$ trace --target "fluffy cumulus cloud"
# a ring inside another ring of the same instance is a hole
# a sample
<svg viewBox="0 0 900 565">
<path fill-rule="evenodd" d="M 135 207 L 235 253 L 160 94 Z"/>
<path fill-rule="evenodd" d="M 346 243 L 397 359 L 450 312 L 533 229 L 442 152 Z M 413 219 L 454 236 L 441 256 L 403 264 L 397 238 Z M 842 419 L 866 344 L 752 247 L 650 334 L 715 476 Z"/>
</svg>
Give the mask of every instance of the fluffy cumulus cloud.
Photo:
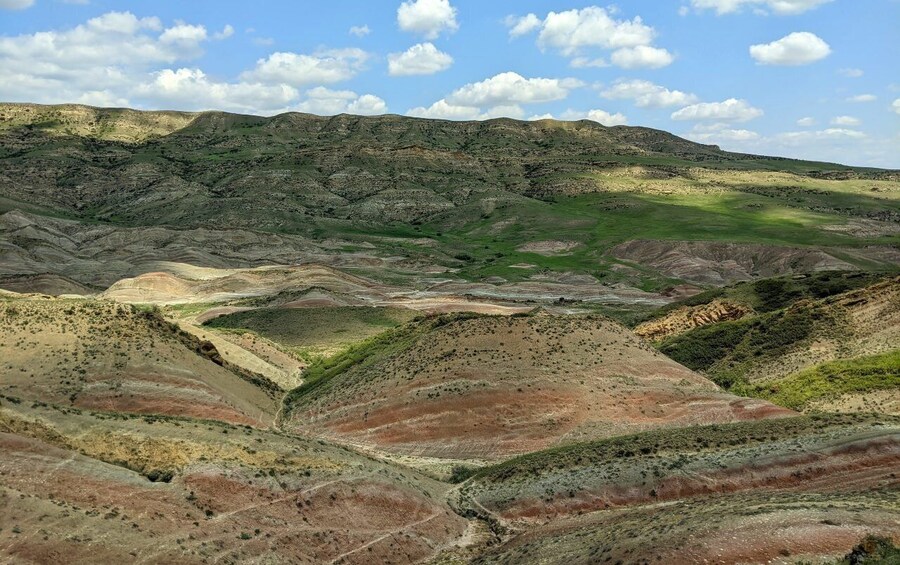
<svg viewBox="0 0 900 565">
<path fill-rule="evenodd" d="M 759 139 L 760 135 L 756 132 L 745 129 L 735 129 L 724 123 L 716 123 L 708 125 L 697 124 L 685 137 L 693 141 L 710 144 L 720 144 L 726 142 L 745 142 Z"/>
<path fill-rule="evenodd" d="M 89 92 L 122 92 L 135 85 L 135 74 L 144 74 L 156 67 L 195 58 L 203 53 L 203 45 L 209 38 L 204 26 L 179 23 L 167 28 L 155 17 L 139 18 L 128 12 L 109 12 L 70 29 L 0 37 L 0 74 L 5 78 L 0 83 L 0 99 L 42 102 L 69 102 Z M 125 96 L 117 96 L 116 100 L 126 100 Z"/>
<path fill-rule="evenodd" d="M 877 100 L 877 96 L 870 94 L 862 94 L 853 96 L 847 98 L 846 101 L 850 102 L 859 103 L 873 102 L 873 101 Z"/>
<path fill-rule="evenodd" d="M 269 85 L 242 82 L 232 83 L 217 81 L 209 77 L 200 69 L 181 68 L 176 70 L 166 69 L 156 73 L 152 81 L 139 85 L 132 94 L 138 97 L 167 104 L 179 109 L 200 110 L 216 109 L 240 112 L 267 112 L 283 108 L 298 96 L 298 90 L 285 84 Z"/>
<path fill-rule="evenodd" d="M 346 80 L 354 76 L 363 69 L 369 57 L 368 53 L 359 48 L 321 50 L 311 54 L 301 54 L 290 52 L 276 52 L 263 59 L 258 60 L 255 68 L 242 74 L 243 80 L 270 83 L 280 83 L 298 86 L 313 84 L 330 84 Z"/>
<path fill-rule="evenodd" d="M 453 59 L 450 55 L 439 50 L 431 42 L 427 42 L 414 45 L 402 53 L 392 53 L 388 55 L 388 71 L 391 76 L 428 75 L 443 71 L 452 65 Z"/>
<path fill-rule="evenodd" d="M 804 117 L 797 120 L 797 125 L 804 127 L 811 127 L 817 124 L 815 119 L 811 117 Z"/>
<path fill-rule="evenodd" d="M 369 93 L 361 96 L 351 90 L 332 90 L 321 86 L 306 91 L 304 100 L 297 104 L 294 109 L 299 111 L 322 115 L 333 115 L 343 113 L 362 115 L 371 115 L 382 114 L 387 111 L 387 106 L 384 100 Z"/>
<path fill-rule="evenodd" d="M 721 102 L 701 103 L 689 105 L 671 114 L 672 120 L 726 122 L 745 122 L 762 116 L 764 112 L 760 109 L 754 107 L 744 100 L 731 98 Z"/>
<path fill-rule="evenodd" d="M 0 0 L 0 9 L 13 10 L 19 10 L 27 8 L 34 4 L 34 0 Z"/>
<path fill-rule="evenodd" d="M 659 48 L 643 45 L 634 47 L 618 49 L 612 53 L 611 58 L 612 63 L 622 68 L 628 69 L 645 68 L 659 68 L 667 66 L 673 62 L 674 58 L 666 49 Z"/>
<path fill-rule="evenodd" d="M 443 32 L 455 32 L 459 26 L 456 20 L 457 9 L 450 4 L 449 0 L 409 0 L 402 2 L 397 11 L 397 22 L 401 30 L 421 35 L 430 40 L 436 39 Z"/>
<path fill-rule="evenodd" d="M 505 117 L 520 119 L 524 116 L 524 110 L 517 104 L 498 105 L 483 111 L 477 106 L 450 103 L 444 98 L 427 107 L 418 107 L 408 110 L 407 115 L 415 117 L 454 120 L 480 120 Z"/>
<path fill-rule="evenodd" d="M 894 100 L 891 106 L 892 109 L 895 113 L 900 114 L 900 98 Z"/>
<path fill-rule="evenodd" d="M 516 37 L 530 33 L 539 28 L 542 24 L 542 20 L 533 13 L 530 13 L 524 16 L 507 16 L 505 23 L 509 29 L 509 35 L 512 37 Z"/>
<path fill-rule="evenodd" d="M 761 64 L 768 65 L 796 66 L 809 64 L 827 57 L 831 51 L 830 46 L 823 40 L 811 32 L 795 32 L 770 43 L 752 45 L 749 49 L 751 57 Z"/>
<path fill-rule="evenodd" d="M 843 126 L 847 126 L 851 127 L 860 125 L 860 121 L 858 118 L 851 116 L 844 115 L 835 117 L 830 121 L 831 125 Z"/>
<path fill-rule="evenodd" d="M 460 120 L 470 120 L 500 117 L 523 118 L 525 113 L 521 105 L 556 101 L 566 98 L 572 89 L 584 86 L 581 81 L 569 78 L 558 79 L 552 78 L 527 78 L 513 72 L 504 72 L 479 82 L 467 84 L 457 89 L 444 98 L 427 107 L 416 107 L 409 110 L 408 115 L 420 117 Z"/>
<path fill-rule="evenodd" d="M 343 91 L 328 96 L 312 89 L 304 96 L 299 89 L 347 80 L 363 69 L 370 54 L 358 49 L 325 49 L 309 54 L 278 52 L 261 59 L 235 80 L 226 80 L 184 63 L 202 55 L 205 46 L 211 42 L 226 39 L 235 33 L 230 24 L 211 34 L 202 24 L 177 21 L 168 27 L 157 17 L 138 17 L 128 12 L 109 12 L 70 29 L 0 37 L 0 73 L 6 80 L 0 81 L 0 99 L 51 103 L 74 102 L 103 106 L 135 106 L 152 108 L 217 109 L 240 112 L 271 114 L 303 104 L 328 109 L 325 100 L 340 100 L 330 106 L 335 112 L 378 113 L 386 111 L 385 101 L 371 94 L 349 96 Z"/>
<path fill-rule="evenodd" d="M 609 87 L 600 91 L 601 96 L 608 99 L 626 99 L 633 100 L 635 105 L 639 107 L 649 107 L 656 108 L 674 106 L 685 106 L 697 102 L 696 95 L 676 90 L 670 90 L 664 87 L 645 80 L 631 80 L 619 79 Z"/>
<path fill-rule="evenodd" d="M 578 120 L 585 119 L 597 122 L 605 126 L 610 126 L 626 125 L 628 121 L 626 116 L 621 113 L 611 113 L 603 110 L 597 109 L 590 110 L 586 112 L 581 112 L 569 109 L 561 114 L 560 118 L 564 120 Z"/>
<path fill-rule="evenodd" d="M 616 19 L 611 9 L 594 6 L 584 8 L 549 13 L 542 19 L 531 13 L 524 16 L 511 16 L 506 19 L 510 37 L 518 37 L 539 30 L 537 42 L 541 49 L 553 49 L 572 59 L 572 67 L 606 66 L 605 59 L 587 55 L 589 51 L 598 49 L 612 51 L 610 59 L 613 64 L 626 68 L 658 68 L 671 64 L 674 58 L 667 50 L 652 45 L 656 33 L 653 27 L 646 25 L 640 16 L 629 19 Z"/>
<path fill-rule="evenodd" d="M 757 13 L 763 14 L 771 11 L 779 15 L 793 15 L 800 14 L 832 1 L 833 0 L 691 0 L 691 5 L 698 10 L 712 9 L 719 15 L 738 12 L 746 7 L 750 7 Z"/>
<path fill-rule="evenodd" d="M 554 101 L 566 98 L 572 89 L 583 86 L 583 82 L 569 78 L 560 79 L 542 78 L 526 78 L 514 72 L 504 72 L 479 82 L 467 84 L 456 90 L 447 97 L 447 101 L 452 104 L 477 107 L 505 105 L 525 103 L 537 103 Z"/>
<path fill-rule="evenodd" d="M 546 113 L 537 115 L 532 115 L 527 119 L 532 121 L 548 119 L 556 119 L 569 121 L 584 120 L 590 120 L 609 127 L 627 124 L 627 117 L 621 113 L 612 113 L 598 109 L 583 111 L 568 109 L 560 114 L 558 117 L 550 113 Z"/>
</svg>

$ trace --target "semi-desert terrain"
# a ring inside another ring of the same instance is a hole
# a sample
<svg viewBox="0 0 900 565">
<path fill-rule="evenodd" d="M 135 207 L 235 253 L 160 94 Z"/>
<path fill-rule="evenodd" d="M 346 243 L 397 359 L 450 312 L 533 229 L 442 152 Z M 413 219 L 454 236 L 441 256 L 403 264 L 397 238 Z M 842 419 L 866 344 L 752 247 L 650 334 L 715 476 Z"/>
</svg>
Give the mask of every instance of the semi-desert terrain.
<svg viewBox="0 0 900 565">
<path fill-rule="evenodd" d="M 817 563 L 899 563 L 900 543 L 900 172 L 728 152 L 653 129 L 576 121 L 498 119 L 464 122 L 384 116 L 285 114 L 263 117 L 215 112 L 151 112 L 72 105 L 0 104 L 0 561 L 11 563 Z"/>
</svg>

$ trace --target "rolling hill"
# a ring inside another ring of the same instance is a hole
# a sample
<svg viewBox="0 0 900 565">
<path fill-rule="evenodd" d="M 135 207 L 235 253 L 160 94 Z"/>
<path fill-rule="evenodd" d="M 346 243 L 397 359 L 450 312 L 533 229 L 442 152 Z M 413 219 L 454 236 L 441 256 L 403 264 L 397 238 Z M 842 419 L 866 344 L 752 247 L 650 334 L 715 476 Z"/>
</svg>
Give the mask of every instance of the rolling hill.
<svg viewBox="0 0 900 565">
<path fill-rule="evenodd" d="M 153 311 L 101 301 L 5 297 L 0 300 L 0 374 L 0 392 L 23 400 L 114 412 L 177 415 L 265 427 L 271 425 L 282 392 L 280 388 L 265 378 L 225 362 L 214 346 L 181 331 Z"/>
<path fill-rule="evenodd" d="M 392 116 L 237 115 L 220 112 L 151 112 L 70 105 L 0 104 L 0 562 L 350 563 L 825 563 L 848 554 L 896 555 L 900 452 L 900 172 L 732 153 L 647 128 L 548 120 L 459 122 Z"/>
<path fill-rule="evenodd" d="M 305 383 L 287 396 L 282 425 L 287 430 L 326 437 L 331 440 L 409 455 L 449 459 L 495 460 L 555 445 L 661 427 L 781 417 L 792 413 L 769 404 L 728 395 L 708 380 L 655 352 L 623 327 L 603 317 L 559 317 L 539 313 L 531 316 L 493 317 L 461 315 L 432 318 L 396 329 L 307 370 Z"/>
<path fill-rule="evenodd" d="M 900 183 L 896 172 L 729 153 L 644 127 L 604 127 L 594 122 L 516 121 L 455 122 L 390 116 L 369 117 L 286 114 L 267 118 L 219 113 L 159 113 L 82 107 L 3 104 L 0 108 L 0 206 L 5 275 L 58 275 L 90 287 L 107 287 L 118 279 L 155 271 L 154 261 L 184 262 L 203 267 L 231 268 L 313 261 L 383 274 L 387 270 L 453 272 L 460 280 L 528 280 L 547 272 L 593 276 L 606 284 L 661 291 L 680 280 L 701 286 L 812 269 L 887 268 L 900 263 L 896 247 Z M 97 269 L 99 259 L 110 269 Z"/>
</svg>

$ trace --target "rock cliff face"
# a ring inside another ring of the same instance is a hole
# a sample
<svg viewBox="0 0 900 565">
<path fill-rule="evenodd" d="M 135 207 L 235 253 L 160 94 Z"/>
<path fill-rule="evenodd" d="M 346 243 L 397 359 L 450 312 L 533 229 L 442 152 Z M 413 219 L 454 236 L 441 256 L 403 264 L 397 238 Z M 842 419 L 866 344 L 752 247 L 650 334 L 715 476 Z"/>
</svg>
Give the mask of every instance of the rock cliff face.
<svg viewBox="0 0 900 565">
<path fill-rule="evenodd" d="M 683 333 L 697 327 L 724 321 L 739 319 L 751 313 L 752 309 L 744 305 L 724 300 L 715 300 L 710 303 L 692 307 L 682 307 L 666 315 L 665 317 L 638 325 L 634 330 L 636 334 L 652 341 L 657 341 Z"/>
</svg>

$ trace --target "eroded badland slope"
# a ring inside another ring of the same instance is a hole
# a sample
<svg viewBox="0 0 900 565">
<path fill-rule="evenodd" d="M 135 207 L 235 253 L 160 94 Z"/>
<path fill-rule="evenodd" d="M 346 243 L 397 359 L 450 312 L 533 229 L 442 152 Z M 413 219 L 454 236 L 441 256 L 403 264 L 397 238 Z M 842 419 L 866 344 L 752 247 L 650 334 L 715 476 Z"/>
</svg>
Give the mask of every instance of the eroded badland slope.
<svg viewBox="0 0 900 565">
<path fill-rule="evenodd" d="M 363 350 L 353 351 L 332 361 L 288 398 L 284 428 L 408 454 L 457 459 L 496 459 L 581 439 L 612 436 L 651 428 L 785 416 L 791 412 L 769 404 L 728 395 L 708 380 L 662 356 L 623 327 L 603 317 L 557 317 L 539 314 L 531 316 L 497 317 L 442 317 L 398 329 Z"/>
</svg>

